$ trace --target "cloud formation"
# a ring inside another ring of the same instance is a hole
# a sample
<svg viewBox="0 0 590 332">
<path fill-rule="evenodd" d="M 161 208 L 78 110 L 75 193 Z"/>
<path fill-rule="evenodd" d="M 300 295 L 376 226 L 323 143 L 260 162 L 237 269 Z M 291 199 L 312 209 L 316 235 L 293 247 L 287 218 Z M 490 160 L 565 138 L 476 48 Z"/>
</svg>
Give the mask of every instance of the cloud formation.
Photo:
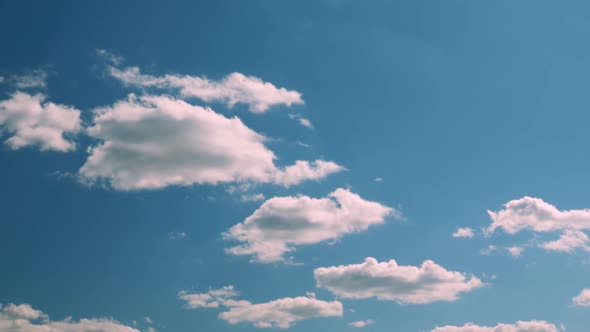
<svg viewBox="0 0 590 332">
<path fill-rule="evenodd" d="M 375 324 L 374 323 L 374 321 L 370 319 L 369 320 L 365 320 L 355 321 L 348 324 L 351 326 L 357 328 L 363 328 L 367 326 Z"/>
<path fill-rule="evenodd" d="M 577 249 L 581 249 L 586 251 L 590 251 L 590 240 L 588 236 L 583 232 L 576 230 L 565 230 L 562 234 L 557 240 L 553 241 L 546 242 L 541 244 L 541 247 L 549 251 L 558 251 L 568 253 L 572 253 Z"/>
<path fill-rule="evenodd" d="M 387 262 L 380 262 L 369 256 L 363 263 L 319 268 L 314 271 L 317 287 L 327 289 L 337 296 L 352 299 L 365 299 L 374 297 L 380 300 L 396 301 L 405 304 L 425 304 L 440 301 L 456 301 L 461 293 L 469 292 L 484 285 L 482 281 L 474 276 L 469 276 L 464 273 L 447 270 L 430 260 L 424 261 L 421 266 L 400 266 L 394 259 Z"/>
<path fill-rule="evenodd" d="M 281 170 L 274 164 L 275 154 L 264 145 L 266 138 L 249 128 L 237 117 L 227 118 L 210 109 L 192 105 L 168 96 L 136 96 L 130 95 L 128 99 L 120 101 L 109 107 L 98 108 L 94 112 L 93 125 L 87 129 L 87 134 L 98 140 L 98 144 L 89 149 L 90 155 L 79 172 L 83 179 L 90 182 L 105 180 L 116 190 L 158 189 L 173 185 L 184 186 L 196 184 L 214 184 L 245 181 L 280 184 L 287 187 L 309 179 L 317 180 L 344 168 L 330 161 L 317 160 L 312 163 L 301 161 Z"/>
<path fill-rule="evenodd" d="M 514 324 L 506 324 L 500 323 L 492 327 L 476 325 L 472 323 L 468 323 L 463 326 L 451 326 L 437 327 L 430 332 L 557 332 L 561 331 L 558 327 L 545 321 L 519 321 Z"/>
<path fill-rule="evenodd" d="M 228 253 L 235 255 L 253 255 L 255 261 L 265 263 L 284 261 L 284 254 L 295 250 L 295 246 L 314 244 L 329 240 L 335 240 L 346 234 L 360 232 L 366 230 L 369 226 L 383 223 L 388 215 L 400 217 L 400 212 L 379 203 L 365 200 L 358 195 L 345 189 L 337 189 L 326 197 L 317 199 L 306 196 L 273 197 L 264 202 L 255 212 L 241 223 L 234 226 L 224 233 L 224 239 L 242 242 L 243 244 L 227 249 Z"/>
<path fill-rule="evenodd" d="M 276 327 L 279 328 L 288 328 L 297 321 L 321 317 L 341 317 L 343 312 L 343 305 L 338 301 L 327 302 L 325 301 L 317 300 L 313 293 L 303 297 L 285 298 L 275 300 L 263 303 L 253 304 L 248 301 L 235 299 L 238 295 L 233 286 L 227 286 L 220 289 L 212 290 L 205 293 L 197 294 L 191 294 L 181 290 L 178 297 L 185 302 L 187 307 L 192 309 L 197 308 L 213 308 L 224 307 L 228 309 L 220 313 L 219 318 L 224 320 L 231 324 L 235 324 L 245 322 L 251 322 L 255 327 L 266 328 Z"/>
<path fill-rule="evenodd" d="M 48 316 L 42 312 L 33 308 L 28 304 L 15 305 L 9 304 L 4 307 L 0 306 L 0 331 L 21 332 L 140 332 L 139 330 L 122 324 L 114 320 L 107 318 L 80 319 L 79 321 L 75 321 L 70 318 L 60 321 L 51 321 Z"/>
<path fill-rule="evenodd" d="M 4 143 L 14 150 L 30 146 L 34 146 L 44 151 L 50 150 L 64 152 L 74 150 L 76 146 L 69 136 L 77 134 L 81 128 L 80 111 L 69 106 L 45 102 L 46 96 L 39 94 L 32 95 L 24 92 L 16 92 L 8 99 L 0 102 L 0 133 L 11 135 Z"/>
<path fill-rule="evenodd" d="M 468 227 L 461 227 L 463 228 L 459 228 L 451 235 L 455 238 L 470 238 L 474 236 L 474 232 L 472 228 Z"/>
<path fill-rule="evenodd" d="M 574 305 L 578 306 L 589 307 L 590 305 L 590 289 L 585 288 L 576 296 L 572 299 Z"/>
<path fill-rule="evenodd" d="M 39 69 L 36 70 L 30 70 L 20 75 L 15 75 L 11 77 L 11 79 L 15 87 L 19 89 L 45 88 L 46 88 L 48 75 L 46 71 Z"/>
<path fill-rule="evenodd" d="M 273 106 L 281 105 L 290 106 L 304 103 L 300 93 L 293 90 L 288 90 L 282 87 L 278 88 L 271 83 L 265 82 L 259 78 L 235 72 L 220 80 L 211 80 L 205 77 L 169 74 L 162 76 L 143 75 L 138 67 L 132 67 L 121 69 L 110 67 L 108 73 L 126 85 L 140 87 L 179 90 L 180 96 L 197 98 L 207 102 L 219 102 L 224 103 L 230 108 L 239 103 L 248 105 L 251 112 L 256 113 L 263 113 Z"/>
<path fill-rule="evenodd" d="M 590 229 L 590 209 L 560 211 L 554 206 L 540 199 L 526 196 L 520 199 L 510 201 L 504 205 L 504 209 L 496 212 L 487 211 L 492 221 L 491 225 L 487 228 L 486 233 L 491 235 L 495 230 L 500 229 L 509 234 L 515 234 L 524 230 L 530 230 L 536 232 L 545 232 L 560 231 L 568 229 L 579 230 L 586 230 Z"/>
</svg>

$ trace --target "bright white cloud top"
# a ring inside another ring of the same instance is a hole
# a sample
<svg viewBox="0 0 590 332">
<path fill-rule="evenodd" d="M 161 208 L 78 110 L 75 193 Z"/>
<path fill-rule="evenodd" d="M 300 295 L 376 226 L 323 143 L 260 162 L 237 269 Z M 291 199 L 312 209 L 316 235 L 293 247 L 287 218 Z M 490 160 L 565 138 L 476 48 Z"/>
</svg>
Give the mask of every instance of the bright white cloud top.
<svg viewBox="0 0 590 332">
<path fill-rule="evenodd" d="M 458 228 L 452 235 L 453 237 L 458 238 L 470 238 L 474 236 L 474 232 L 472 228 L 468 227 L 461 227 L 463 228 Z"/>
<path fill-rule="evenodd" d="M 374 321 L 370 319 L 368 320 L 364 320 L 356 321 L 349 323 L 349 327 L 350 326 L 357 328 L 363 328 L 374 324 Z"/>
<path fill-rule="evenodd" d="M 197 76 L 168 74 L 163 76 L 154 76 L 141 73 L 139 67 L 132 67 L 121 69 L 110 67 L 108 72 L 127 86 L 147 87 L 179 90 L 181 96 L 198 98 L 206 102 L 219 102 L 224 103 L 230 108 L 239 103 L 249 105 L 250 112 L 259 113 L 266 112 L 269 108 L 279 105 L 290 106 L 304 103 L 300 92 L 286 89 L 282 87 L 278 88 L 271 83 L 265 82 L 259 78 L 234 72 L 219 81 Z"/>
<path fill-rule="evenodd" d="M 253 304 L 248 301 L 235 299 L 238 295 L 233 286 L 227 286 L 220 289 L 211 290 L 205 293 L 189 293 L 183 290 L 179 294 L 179 298 L 184 301 L 187 307 L 191 309 L 198 308 L 212 308 L 225 307 L 227 310 L 220 313 L 219 318 L 224 320 L 231 324 L 236 324 L 244 322 L 251 322 L 255 327 L 266 328 L 289 328 L 293 324 L 298 321 L 314 318 L 327 317 L 341 317 L 343 313 L 343 305 L 338 301 L 327 302 L 319 300 L 312 294 L 303 297 L 287 298 L 283 298 L 263 303 Z"/>
<path fill-rule="evenodd" d="M 12 135 L 4 142 L 14 150 L 26 147 L 37 147 L 44 151 L 50 150 L 64 152 L 74 150 L 76 145 L 68 136 L 77 134 L 81 128 L 80 111 L 68 106 L 45 102 L 46 97 L 41 94 L 32 95 L 24 92 L 16 92 L 8 99 L 0 102 L 0 131 Z"/>
<path fill-rule="evenodd" d="M 510 201 L 504 205 L 504 209 L 496 212 L 487 211 L 493 223 L 487 228 L 486 233 L 491 234 L 497 229 L 501 229 L 509 234 L 514 234 L 524 230 L 530 230 L 536 232 L 546 232 L 559 231 L 568 229 L 583 230 L 590 230 L 590 210 L 588 209 L 562 211 L 539 198 L 525 196 L 520 199 Z"/>
<path fill-rule="evenodd" d="M 581 231 L 575 230 L 565 230 L 559 238 L 559 239 L 541 244 L 541 247 L 549 251 L 558 251 L 567 253 L 571 253 L 578 249 L 590 251 L 590 239 L 586 234 Z"/>
<path fill-rule="evenodd" d="M 332 162 L 319 160 L 311 163 L 302 161 L 281 170 L 274 165 L 275 154 L 264 145 L 266 138 L 249 128 L 237 117 L 227 118 L 207 108 L 192 105 L 184 101 L 165 96 L 136 96 L 130 95 L 128 99 L 117 102 L 113 106 L 95 109 L 93 125 L 87 129 L 87 134 L 101 142 L 89 149 L 90 155 L 78 173 L 87 181 L 106 180 L 114 189 L 122 190 L 158 189 L 173 185 L 184 186 L 196 184 L 215 184 L 242 181 L 273 183 L 288 186 L 310 179 L 317 180 L 344 168 Z"/>
<path fill-rule="evenodd" d="M 394 259 L 387 262 L 380 262 L 369 256 L 363 263 L 319 268 L 314 271 L 317 287 L 327 289 L 337 296 L 350 299 L 359 299 L 376 298 L 380 300 L 394 301 L 405 304 L 425 304 L 440 301 L 454 301 L 458 299 L 460 294 L 468 292 L 485 285 L 482 281 L 474 276 L 469 276 L 465 273 L 450 271 L 430 260 L 424 261 L 421 266 L 400 266 Z"/>
<path fill-rule="evenodd" d="M 139 330 L 122 324 L 110 318 L 102 318 L 82 319 L 75 321 L 70 318 L 60 321 L 51 321 L 48 316 L 42 312 L 33 308 L 28 304 L 15 305 L 9 304 L 4 307 L 0 306 L 0 331 L 7 332 L 103 332 L 140 332 Z"/>
<path fill-rule="evenodd" d="M 265 263 L 283 261 L 285 254 L 294 250 L 296 246 L 315 244 L 323 241 L 337 239 L 346 234 L 360 232 L 366 230 L 369 226 L 384 223 L 387 216 L 400 217 L 400 212 L 376 202 L 365 200 L 358 195 L 346 189 L 337 189 L 326 197 L 317 199 L 306 196 L 273 197 L 264 202 L 255 212 L 241 223 L 234 226 L 224 233 L 224 239 L 242 242 L 243 244 L 229 248 L 227 252 L 234 255 L 253 255 L 255 261 Z"/>
<path fill-rule="evenodd" d="M 577 306 L 590 307 L 590 289 L 585 288 L 576 296 L 572 299 L 573 303 Z"/>
<path fill-rule="evenodd" d="M 558 332 L 563 331 L 555 325 L 544 321 L 519 321 L 513 324 L 506 324 L 500 323 L 495 326 L 480 326 L 472 323 L 468 323 L 463 326 L 451 326 L 437 327 L 430 332 Z"/>
</svg>

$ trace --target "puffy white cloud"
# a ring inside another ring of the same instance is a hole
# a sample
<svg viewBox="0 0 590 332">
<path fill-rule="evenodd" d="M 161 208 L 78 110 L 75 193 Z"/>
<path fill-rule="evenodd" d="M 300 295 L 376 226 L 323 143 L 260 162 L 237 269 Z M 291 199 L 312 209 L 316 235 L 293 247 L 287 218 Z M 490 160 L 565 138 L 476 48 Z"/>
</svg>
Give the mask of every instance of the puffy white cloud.
<svg viewBox="0 0 590 332">
<path fill-rule="evenodd" d="M 230 108 L 239 103 L 249 105 L 250 112 L 259 113 L 265 112 L 271 107 L 278 105 L 284 105 L 288 106 L 304 103 L 299 92 L 282 88 L 278 88 L 271 83 L 265 82 L 259 78 L 235 72 L 218 81 L 196 76 L 167 74 L 162 76 L 143 75 L 138 67 L 130 67 L 122 70 L 110 66 L 109 71 L 111 75 L 127 85 L 142 87 L 150 87 L 164 89 L 178 89 L 182 96 L 198 98 L 206 102 L 223 102 Z"/>
<path fill-rule="evenodd" d="M 507 248 L 508 253 L 513 257 L 516 258 L 521 257 L 524 250 L 524 248 L 520 246 L 514 246 Z"/>
<path fill-rule="evenodd" d="M 468 227 L 461 227 L 463 228 L 458 228 L 452 235 L 453 237 L 458 238 L 470 238 L 474 236 L 474 232 L 472 228 Z"/>
<path fill-rule="evenodd" d="M 526 196 L 520 199 L 510 201 L 504 205 L 504 209 L 497 212 L 487 211 L 492 221 L 491 225 L 487 228 L 486 233 L 491 234 L 497 229 L 501 229 L 510 234 L 514 234 L 524 230 L 531 230 L 535 232 L 547 232 L 558 231 L 567 229 L 584 230 L 590 229 L 590 209 L 560 211 L 554 206 L 540 199 Z"/>
<path fill-rule="evenodd" d="M 13 305 L 12 303 L 0 308 L 0 331 L 5 332 L 141 332 L 138 330 L 122 324 L 114 320 L 106 318 L 81 319 L 78 321 L 74 321 L 70 318 L 60 321 L 51 321 L 47 315 L 38 310 L 34 309 L 29 304 Z"/>
<path fill-rule="evenodd" d="M 253 304 L 248 301 L 242 300 L 236 300 L 237 293 L 232 286 L 227 286 L 223 288 L 215 290 L 211 290 L 206 293 L 196 294 L 190 294 L 184 291 L 179 292 L 179 298 L 186 302 L 187 308 L 217 308 L 222 306 L 228 309 L 220 313 L 218 317 L 231 324 L 235 324 L 243 322 L 251 322 L 255 327 L 268 328 L 273 327 L 284 328 L 288 328 L 295 322 L 312 318 L 321 317 L 341 317 L 343 312 L 343 308 L 341 303 L 337 301 L 328 302 L 319 300 L 312 294 L 303 297 L 287 298 L 279 299 L 264 303 Z"/>
<path fill-rule="evenodd" d="M 31 70 L 26 72 L 21 75 L 15 75 L 11 78 L 15 87 L 20 89 L 39 88 L 46 88 L 47 84 L 47 79 L 48 75 L 46 71 L 39 69 L 35 70 Z"/>
<path fill-rule="evenodd" d="M 298 160 L 295 164 L 287 167 L 283 170 L 275 170 L 273 182 L 280 185 L 287 187 L 297 184 L 305 180 L 317 180 L 322 179 L 333 173 L 336 173 L 345 170 L 345 168 L 331 161 L 318 160 L 311 162 Z"/>
<path fill-rule="evenodd" d="M 590 251 L 590 239 L 584 232 L 576 230 L 565 230 L 562 234 L 557 240 L 553 241 L 546 242 L 541 244 L 541 247 L 547 250 L 552 251 L 559 251 L 568 253 L 572 253 L 577 249 L 582 249 L 586 251 Z"/>
<path fill-rule="evenodd" d="M 474 276 L 468 276 L 464 273 L 447 270 L 430 260 L 424 261 L 421 266 L 400 266 L 394 259 L 387 262 L 378 262 L 375 258 L 367 257 L 363 263 L 319 268 L 314 271 L 314 276 L 318 287 L 326 289 L 340 297 L 354 299 L 363 299 L 375 297 L 381 300 L 388 300 L 406 304 L 424 304 L 439 301 L 456 301 L 461 293 L 469 292 L 484 285 L 482 281 Z"/>
<path fill-rule="evenodd" d="M 293 185 L 308 179 L 320 179 L 343 168 L 332 162 L 319 160 L 311 163 L 301 161 L 282 170 L 274 164 L 275 154 L 264 145 L 265 137 L 250 129 L 238 117 L 228 118 L 207 108 L 192 105 L 168 96 L 147 96 L 137 97 L 131 94 L 127 100 L 119 101 L 112 106 L 96 109 L 92 126 L 86 130 L 88 134 L 101 142 L 90 149 L 90 155 L 78 173 L 87 181 L 105 180 L 116 190 L 156 189 L 174 185 L 213 184 L 244 181 L 275 183 L 285 186 Z"/>
<path fill-rule="evenodd" d="M 77 134 L 81 128 L 80 111 L 68 106 L 45 102 L 46 97 L 41 94 L 32 95 L 24 92 L 16 92 L 8 99 L 0 102 L 0 131 L 12 135 L 4 142 L 14 150 L 29 146 L 37 146 L 42 150 L 52 150 L 64 152 L 75 149 L 75 143 L 65 136 Z"/>
<path fill-rule="evenodd" d="M 363 328 L 370 325 L 374 324 L 374 321 L 370 319 L 369 320 L 365 320 L 355 321 L 348 324 L 351 326 L 357 328 Z"/>
<path fill-rule="evenodd" d="M 582 306 L 586 307 L 590 306 L 590 289 L 583 289 L 580 294 L 579 294 L 572 299 L 573 303 L 578 306 Z"/>
<path fill-rule="evenodd" d="M 400 212 L 376 202 L 364 200 L 360 196 L 345 189 L 337 189 L 326 197 L 317 199 L 306 196 L 273 197 L 264 202 L 255 212 L 241 223 L 234 226 L 224 233 L 224 239 L 243 242 L 243 244 L 227 249 L 228 253 L 236 255 L 254 255 L 256 261 L 266 263 L 284 260 L 284 254 L 295 250 L 295 246 L 313 244 L 328 240 L 334 240 L 346 234 L 364 231 L 370 226 L 383 223 L 389 214 L 399 218 Z"/>
<path fill-rule="evenodd" d="M 244 202 L 252 202 L 263 201 L 265 198 L 264 194 L 260 193 L 256 193 L 258 194 L 243 194 L 240 196 L 240 200 Z"/>
<path fill-rule="evenodd" d="M 468 323 L 463 326 L 451 326 L 437 327 L 430 332 L 560 332 L 559 328 L 553 324 L 543 321 L 519 321 L 514 324 L 506 324 L 500 323 L 492 327 L 476 325 L 472 323 Z"/>
</svg>

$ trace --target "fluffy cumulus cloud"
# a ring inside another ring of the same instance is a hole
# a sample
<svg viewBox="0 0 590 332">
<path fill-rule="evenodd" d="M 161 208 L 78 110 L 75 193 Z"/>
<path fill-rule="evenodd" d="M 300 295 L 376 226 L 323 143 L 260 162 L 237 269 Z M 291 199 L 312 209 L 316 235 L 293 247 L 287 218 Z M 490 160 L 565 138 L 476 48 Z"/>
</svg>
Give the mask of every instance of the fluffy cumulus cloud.
<svg viewBox="0 0 590 332">
<path fill-rule="evenodd" d="M 139 330 L 122 324 L 114 320 L 106 318 L 92 319 L 82 319 L 75 321 L 70 318 L 60 321 L 51 321 L 48 316 L 42 312 L 33 308 L 27 304 L 16 305 L 9 304 L 4 307 L 0 306 L 0 331 L 21 332 L 140 332 Z"/>
<path fill-rule="evenodd" d="M 491 235 L 495 230 L 500 229 L 509 234 L 514 234 L 524 230 L 530 230 L 536 232 L 546 232 L 559 231 L 567 229 L 584 230 L 590 229 L 590 210 L 588 209 L 562 211 L 539 198 L 528 197 L 524 197 L 520 199 L 510 201 L 504 205 L 504 209 L 496 212 L 487 211 L 492 221 L 491 225 L 487 228 L 486 232 Z"/>
<path fill-rule="evenodd" d="M 590 307 L 590 289 L 583 289 L 580 294 L 579 294 L 572 299 L 574 305 L 579 306 Z"/>
<path fill-rule="evenodd" d="M 18 149 L 29 146 L 38 147 L 42 150 L 51 150 L 65 152 L 75 149 L 75 143 L 69 138 L 79 132 L 81 128 L 80 111 L 68 106 L 45 101 L 46 97 L 41 94 L 32 95 L 24 92 L 16 92 L 8 99 L 0 102 L 0 133 L 6 134 L 10 136 L 5 142 L 12 149 Z"/>
<path fill-rule="evenodd" d="M 506 324 L 500 323 L 495 326 L 480 326 L 472 323 L 468 323 L 463 326 L 451 326 L 437 327 L 430 332 L 556 332 L 563 331 L 555 325 L 544 321 L 519 321 L 513 324 Z"/>
<path fill-rule="evenodd" d="M 253 255 L 255 261 L 267 263 L 284 260 L 284 254 L 295 250 L 295 246 L 313 244 L 328 240 L 334 240 L 346 234 L 364 231 L 370 226 L 383 223 L 388 215 L 399 217 L 400 212 L 376 202 L 365 200 L 358 195 L 346 189 L 337 189 L 326 197 L 317 199 L 306 196 L 273 197 L 264 202 L 256 211 L 243 222 L 232 227 L 224 235 L 225 239 L 242 242 L 242 244 L 228 249 L 228 253 L 236 255 Z"/>
<path fill-rule="evenodd" d="M 304 104 L 300 92 L 277 87 L 271 83 L 265 82 L 259 78 L 235 72 L 220 80 L 212 80 L 204 77 L 168 74 L 163 76 L 154 76 L 141 73 L 139 67 L 132 67 L 121 69 L 110 67 L 109 71 L 111 75 L 125 84 L 131 86 L 178 90 L 181 96 L 198 98 L 206 102 L 223 102 L 230 108 L 239 103 L 248 105 L 250 110 L 255 113 L 264 113 L 271 107 L 279 105 L 290 106 L 294 104 Z"/>
<path fill-rule="evenodd" d="M 474 236 L 474 232 L 472 228 L 466 227 L 461 227 L 463 228 L 458 228 L 452 235 L 453 237 L 458 238 L 470 238 Z"/>
<path fill-rule="evenodd" d="M 374 321 L 370 319 L 369 320 L 365 320 L 355 321 L 348 324 L 351 326 L 357 328 L 363 328 L 374 324 Z"/>
<path fill-rule="evenodd" d="M 524 250 L 524 248 L 520 246 L 514 246 L 512 247 L 508 247 L 507 250 L 510 255 L 515 258 L 521 257 Z"/>
<path fill-rule="evenodd" d="M 586 234 L 581 231 L 575 230 L 565 230 L 557 240 L 551 241 L 546 242 L 541 244 L 541 247 L 549 251 L 558 251 L 562 252 L 571 253 L 578 249 L 590 251 L 590 239 Z"/>
<path fill-rule="evenodd" d="M 137 97 L 131 94 L 128 99 L 117 102 L 113 106 L 96 109 L 92 126 L 87 129 L 87 134 L 99 141 L 97 145 L 90 148 L 89 157 L 79 172 L 82 178 L 90 182 L 104 180 L 117 190 L 157 189 L 173 185 L 212 184 L 245 181 L 272 183 L 288 186 L 309 179 L 320 179 L 343 168 L 332 162 L 319 160 L 311 163 L 301 161 L 282 170 L 274 164 L 275 154 L 264 145 L 265 137 L 248 128 L 238 117 L 228 118 L 207 108 L 192 105 L 184 101 L 165 96 L 147 96 Z"/>
<path fill-rule="evenodd" d="M 421 266 L 400 266 L 394 259 L 387 262 L 378 262 L 375 258 L 368 257 L 363 263 L 319 268 L 314 271 L 315 279 L 318 287 L 326 289 L 338 296 L 344 298 L 357 299 L 376 298 L 382 300 L 388 300 L 406 304 L 423 304 L 441 301 L 456 301 L 461 293 L 469 292 L 484 285 L 482 281 L 474 276 L 469 276 L 462 272 L 449 271 L 430 260 L 425 261 Z"/>
<path fill-rule="evenodd" d="M 192 294 L 182 290 L 179 294 L 179 298 L 185 302 L 188 308 L 213 308 L 224 307 L 227 309 L 219 314 L 219 318 L 224 320 L 231 324 L 246 322 L 252 323 L 255 327 L 266 328 L 274 327 L 281 328 L 288 328 L 295 322 L 308 319 L 322 317 L 341 317 L 343 312 L 343 308 L 341 303 L 337 301 L 328 302 L 319 300 L 315 298 L 314 294 L 309 294 L 306 296 L 291 298 L 283 298 L 264 303 L 254 304 L 248 301 L 235 299 L 239 294 L 234 290 L 233 286 L 227 286 L 223 288 L 211 290 L 205 293 L 197 294 Z"/>
</svg>

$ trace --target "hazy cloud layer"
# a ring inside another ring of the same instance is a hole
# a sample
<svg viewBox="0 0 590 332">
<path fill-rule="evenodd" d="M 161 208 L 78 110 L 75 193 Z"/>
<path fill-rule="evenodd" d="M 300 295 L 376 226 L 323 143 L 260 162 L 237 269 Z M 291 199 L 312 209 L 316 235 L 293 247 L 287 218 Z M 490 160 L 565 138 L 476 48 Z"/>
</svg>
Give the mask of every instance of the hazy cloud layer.
<svg viewBox="0 0 590 332">
<path fill-rule="evenodd" d="M 337 189 L 326 197 L 317 199 L 306 196 L 300 196 L 274 197 L 266 201 L 250 216 L 241 223 L 230 228 L 224 235 L 225 239 L 242 242 L 243 244 L 227 249 L 228 253 L 236 255 L 252 255 L 256 261 L 266 263 L 284 260 L 284 254 L 295 250 L 295 246 L 313 244 L 328 240 L 337 239 L 346 234 L 364 231 L 370 226 L 383 223 L 389 214 L 399 218 L 400 212 L 379 203 L 365 200 L 358 195 L 345 189 Z"/>
<path fill-rule="evenodd" d="M 314 271 L 315 279 L 318 287 L 326 289 L 338 296 L 344 298 L 357 299 L 376 298 L 380 300 L 386 300 L 395 301 L 406 304 L 423 304 L 440 301 L 456 301 L 461 293 L 469 292 L 484 285 L 482 281 L 476 277 L 459 272 L 449 271 L 429 260 L 425 261 L 421 266 L 400 266 L 394 259 L 387 262 L 378 262 L 375 258 L 368 257 L 363 263 L 319 268 Z"/>
</svg>

